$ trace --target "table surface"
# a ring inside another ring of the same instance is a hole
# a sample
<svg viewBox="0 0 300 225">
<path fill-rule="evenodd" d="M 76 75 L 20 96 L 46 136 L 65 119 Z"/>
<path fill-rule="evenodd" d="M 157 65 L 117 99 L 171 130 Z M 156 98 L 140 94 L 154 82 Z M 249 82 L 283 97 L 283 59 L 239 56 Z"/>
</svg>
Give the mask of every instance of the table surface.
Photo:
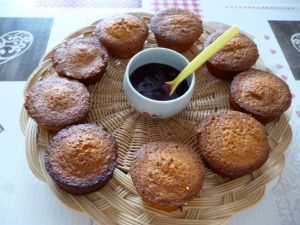
<svg viewBox="0 0 300 225">
<path fill-rule="evenodd" d="M 300 110 L 300 81 L 295 80 L 298 74 L 292 73 L 289 63 L 293 60 L 300 65 L 300 50 L 291 58 L 286 50 L 281 48 L 283 43 L 278 42 L 268 21 L 286 21 L 290 24 L 295 24 L 296 33 L 300 34 L 300 2 L 296 0 L 283 1 L 279 0 L 258 1 L 252 0 L 237 1 L 203 0 L 199 1 L 193 0 L 157 0 L 101 1 L 91 0 L 87 1 L 31 0 L 0 0 L 0 49 L 5 32 L 17 30 L 22 30 L 22 22 L 27 18 L 32 18 L 41 23 L 35 31 L 37 35 L 33 37 L 33 41 L 29 49 L 31 56 L 27 56 L 24 50 L 24 57 L 20 56 L 2 59 L 0 50 L 0 147 L 1 154 L 0 173 L 0 224 L 4 225 L 19 224 L 83 225 L 96 224 L 85 215 L 74 211 L 64 206 L 52 193 L 45 183 L 38 180 L 32 173 L 27 163 L 25 149 L 25 141 L 19 125 L 19 116 L 23 101 L 23 90 L 28 72 L 23 76 L 24 72 L 18 63 L 25 63 L 29 68 L 36 65 L 35 60 L 46 51 L 62 41 L 65 36 L 74 31 L 110 14 L 136 11 L 153 13 L 166 8 L 174 6 L 188 8 L 196 13 L 205 21 L 220 21 L 226 24 L 236 24 L 253 36 L 258 46 L 260 54 L 269 69 L 288 83 L 293 93 L 292 110 L 290 124 L 293 131 L 293 139 L 286 153 L 286 165 L 280 177 L 268 185 L 266 194 L 258 204 L 233 216 L 229 224 L 234 225 L 242 224 L 249 225 L 259 224 L 286 225 L 293 225 L 300 224 L 300 150 L 298 142 L 299 138 Z M 33 28 L 36 24 L 32 22 L 28 29 Z M 49 18 L 49 20 L 41 22 L 42 18 Z"/>
</svg>

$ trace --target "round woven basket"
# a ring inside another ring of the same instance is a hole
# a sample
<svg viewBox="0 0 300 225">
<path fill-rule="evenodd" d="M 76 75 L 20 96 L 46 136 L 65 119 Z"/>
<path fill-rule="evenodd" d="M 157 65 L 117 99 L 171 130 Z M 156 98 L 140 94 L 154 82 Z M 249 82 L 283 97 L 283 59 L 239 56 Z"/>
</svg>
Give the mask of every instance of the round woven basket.
<svg viewBox="0 0 300 225">
<path fill-rule="evenodd" d="M 29 117 L 23 108 L 20 121 L 22 129 L 26 137 L 26 146 L 28 163 L 35 176 L 47 183 L 56 196 L 66 205 L 76 210 L 83 211 L 100 224 L 106 225 L 111 224 L 132 224 L 136 225 L 145 224 L 187 224 L 207 225 L 227 224 L 231 216 L 241 210 L 253 205 L 259 201 L 264 194 L 266 184 L 279 175 L 284 166 L 284 153 L 291 139 L 292 134 L 288 122 L 290 115 L 290 110 L 284 113 L 279 122 L 266 124 L 266 130 L 268 131 L 271 151 L 268 161 L 258 170 L 249 175 L 232 180 L 214 174 L 209 169 L 205 168 L 205 180 L 203 189 L 196 198 L 191 201 L 180 210 L 173 212 L 163 212 L 150 207 L 141 200 L 134 187 L 128 171 L 133 157 L 143 144 L 157 140 L 176 140 L 184 143 L 196 150 L 195 128 L 202 118 L 216 111 L 229 108 L 228 96 L 229 90 L 229 83 L 214 77 L 203 67 L 197 71 L 195 90 L 192 99 L 184 111 L 169 119 L 152 119 L 143 117 L 134 111 L 128 103 L 123 90 L 123 76 L 128 60 L 111 58 L 105 75 L 100 82 L 88 88 L 91 94 L 93 103 L 91 111 L 86 122 L 101 124 L 110 130 L 117 139 L 119 146 L 119 155 L 118 164 L 113 177 L 104 188 L 92 194 L 81 196 L 71 195 L 59 189 L 46 172 L 44 165 L 44 153 L 53 135 L 38 127 L 36 123 Z M 50 59 L 52 50 L 42 60 L 38 67 L 29 78 L 25 89 L 24 94 L 40 79 L 50 76 L 56 76 Z M 94 24 L 88 27 L 83 28 L 67 37 L 67 39 L 83 35 L 88 36 L 92 35 L 95 28 Z M 192 49 L 184 53 L 187 58 L 191 59 L 200 52 L 196 44 Z M 151 31 L 144 48 L 156 47 L 156 43 Z M 203 39 L 214 29 L 204 26 L 205 33 L 200 37 Z M 254 67 L 266 70 L 260 58 Z M 150 16 L 145 14 L 140 14 L 149 24 Z"/>
</svg>

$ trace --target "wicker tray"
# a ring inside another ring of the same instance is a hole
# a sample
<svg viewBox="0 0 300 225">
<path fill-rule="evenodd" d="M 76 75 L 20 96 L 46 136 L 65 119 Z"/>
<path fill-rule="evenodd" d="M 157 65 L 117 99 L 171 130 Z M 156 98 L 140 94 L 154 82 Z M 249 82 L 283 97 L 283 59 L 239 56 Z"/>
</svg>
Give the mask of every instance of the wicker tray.
<svg viewBox="0 0 300 225">
<path fill-rule="evenodd" d="M 198 197 L 189 202 L 182 210 L 169 213 L 157 210 L 146 205 L 137 194 L 128 172 L 133 156 L 144 143 L 156 140 L 175 140 L 183 142 L 196 150 L 197 147 L 194 132 L 196 126 L 203 117 L 219 110 L 229 108 L 228 97 L 229 83 L 218 79 L 208 73 L 204 66 L 197 72 L 195 90 L 191 101 L 184 111 L 172 118 L 163 120 L 145 118 L 135 112 L 128 103 L 123 91 L 122 79 L 128 60 L 122 60 L 111 58 L 105 75 L 101 81 L 89 88 L 93 101 L 92 109 L 87 121 L 104 125 L 113 133 L 119 143 L 119 155 L 118 164 L 113 177 L 105 187 L 94 193 L 83 196 L 77 196 L 66 193 L 58 188 L 46 172 L 44 166 L 44 152 L 53 135 L 39 128 L 35 122 L 29 118 L 25 110 L 22 110 L 20 122 L 23 131 L 26 136 L 26 146 L 28 163 L 35 176 L 47 183 L 56 196 L 66 205 L 76 210 L 83 211 L 100 224 L 106 225 L 111 224 L 203 224 L 227 224 L 231 216 L 241 210 L 253 205 L 259 201 L 264 194 L 266 184 L 279 175 L 284 166 L 284 152 L 290 142 L 292 133 L 288 123 L 290 115 L 290 109 L 283 115 L 278 123 L 269 123 L 266 127 L 272 149 L 269 159 L 262 168 L 249 175 L 233 180 L 226 179 L 213 173 L 205 167 L 205 181 L 203 190 L 199 193 Z M 29 78 L 24 93 L 41 78 L 56 75 L 51 63 L 50 57 L 52 50 L 42 60 L 38 67 Z M 67 39 L 81 35 L 91 35 L 96 26 L 91 26 L 83 28 L 67 37 Z M 183 54 L 191 60 L 200 50 L 194 45 L 191 50 Z M 145 48 L 156 46 L 155 40 L 151 31 L 145 44 Z M 206 26 L 205 31 L 201 38 L 205 38 L 213 29 Z M 264 69 L 265 68 L 260 58 L 254 67 Z M 149 15 L 140 13 L 149 24 Z"/>
</svg>

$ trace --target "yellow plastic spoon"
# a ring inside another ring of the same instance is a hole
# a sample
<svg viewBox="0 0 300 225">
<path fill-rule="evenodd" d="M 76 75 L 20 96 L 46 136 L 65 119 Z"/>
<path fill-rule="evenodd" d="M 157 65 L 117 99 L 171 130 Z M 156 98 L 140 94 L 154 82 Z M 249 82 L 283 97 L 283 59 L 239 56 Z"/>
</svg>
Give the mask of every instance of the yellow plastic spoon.
<svg viewBox="0 0 300 225">
<path fill-rule="evenodd" d="M 212 43 L 207 47 L 192 60 L 181 72 L 176 78 L 172 81 L 165 82 L 164 87 L 164 89 L 169 91 L 169 96 L 171 96 L 175 91 L 179 84 L 183 81 L 189 76 L 197 69 L 226 45 L 226 44 L 240 33 L 240 30 L 238 26 L 233 26 L 225 32 Z"/>
</svg>

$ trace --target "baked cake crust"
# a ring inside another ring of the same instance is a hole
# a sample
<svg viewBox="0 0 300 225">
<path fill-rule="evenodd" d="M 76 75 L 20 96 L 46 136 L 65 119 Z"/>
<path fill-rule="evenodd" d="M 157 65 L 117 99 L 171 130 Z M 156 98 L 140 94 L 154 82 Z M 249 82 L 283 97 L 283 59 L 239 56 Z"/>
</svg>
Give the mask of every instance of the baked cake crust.
<svg viewBox="0 0 300 225">
<path fill-rule="evenodd" d="M 259 56 L 257 47 L 254 41 L 244 34 L 239 34 L 238 36 L 227 43 L 226 46 L 206 62 L 206 66 L 209 72 L 213 75 L 218 77 L 222 79 L 232 79 L 236 75 L 241 72 L 246 70 L 253 66 L 256 62 Z M 204 46 L 206 47 L 220 36 L 224 31 L 216 31 L 209 36 L 205 41 Z"/>
<path fill-rule="evenodd" d="M 107 49 L 109 54 L 114 57 L 121 58 L 129 58 L 142 49 L 145 41 L 148 35 L 148 26 L 141 17 L 131 14 L 119 14 L 106 18 L 98 22 L 95 33 L 101 42 Z"/>
<path fill-rule="evenodd" d="M 187 10 L 175 8 L 171 8 L 160 12 L 151 19 L 151 29 L 155 35 L 156 40 L 158 45 L 163 47 L 170 48 L 182 52 L 188 50 L 192 45 L 200 36 L 203 32 L 202 21 L 194 14 Z"/>
<path fill-rule="evenodd" d="M 66 77 L 70 79 L 75 79 L 87 85 L 93 84 L 101 79 L 106 70 L 108 62 L 108 55 L 106 50 L 104 46 L 102 46 L 98 39 L 94 37 L 81 37 L 77 38 L 71 39 L 64 42 L 54 49 L 52 56 L 52 60 L 53 66 L 59 76 Z"/>
<path fill-rule="evenodd" d="M 230 90 L 231 94 L 230 99 L 231 107 L 237 110 L 242 111 L 249 113 L 253 116 L 258 120 L 263 123 L 269 122 L 273 120 L 278 120 L 283 112 L 288 109 L 291 104 L 291 100 L 292 98 L 290 90 L 287 84 L 275 75 L 268 72 L 255 69 L 250 69 L 243 72 L 236 76 L 232 82 Z"/>
<path fill-rule="evenodd" d="M 170 211 L 177 209 L 196 196 L 202 187 L 204 174 L 202 164 L 199 156 L 188 147 L 186 145 L 174 142 L 166 141 L 156 141 L 143 145 L 135 157 L 131 165 L 130 172 L 134 185 L 144 201 L 150 203 L 150 205 L 161 210 Z"/>
<path fill-rule="evenodd" d="M 86 194 L 100 189 L 112 176 L 117 162 L 118 150 L 117 143 L 112 135 L 104 128 L 94 124 L 81 124 L 71 126 L 62 130 L 54 136 L 45 154 L 45 165 L 48 173 L 58 185 L 60 187 L 67 192 L 75 194 Z"/>
<path fill-rule="evenodd" d="M 216 173 L 223 176 L 233 178 L 239 177 L 250 173 L 255 170 L 260 168 L 264 164 L 268 158 L 269 152 L 268 138 L 265 130 L 261 123 L 260 123 L 250 115 L 240 112 L 234 111 L 220 111 L 222 112 L 215 113 L 202 120 L 197 130 L 197 135 L 199 151 L 209 168 Z"/>
<path fill-rule="evenodd" d="M 30 89 L 26 95 L 24 105 L 30 117 L 34 119 L 39 125 L 48 130 L 56 132 L 64 127 L 84 121 L 88 115 L 91 105 L 91 100 L 90 95 L 86 87 L 78 81 L 57 77 L 51 77 L 43 80 L 39 81 Z"/>
</svg>

